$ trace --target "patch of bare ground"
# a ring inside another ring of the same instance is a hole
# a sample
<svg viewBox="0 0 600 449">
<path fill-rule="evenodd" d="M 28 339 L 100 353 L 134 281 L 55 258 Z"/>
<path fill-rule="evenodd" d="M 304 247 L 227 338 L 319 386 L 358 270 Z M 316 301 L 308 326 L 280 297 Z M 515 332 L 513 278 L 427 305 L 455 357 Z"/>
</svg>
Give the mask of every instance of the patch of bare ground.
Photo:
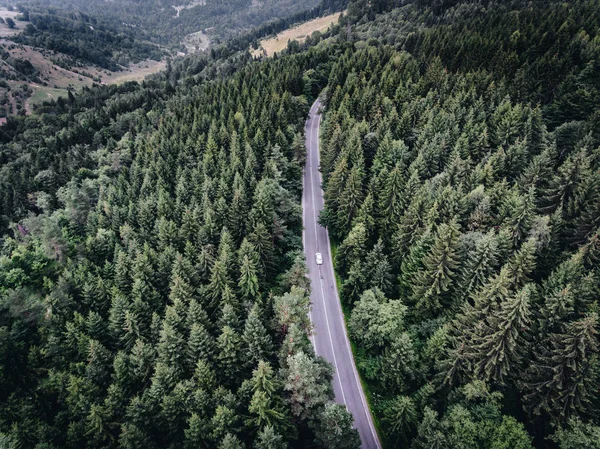
<svg viewBox="0 0 600 449">
<path fill-rule="evenodd" d="M 182 41 L 188 52 L 203 51 L 207 50 L 210 44 L 210 41 L 207 35 L 202 31 L 198 31 L 198 32 L 187 35 Z"/>
<path fill-rule="evenodd" d="M 301 43 L 310 35 L 316 31 L 324 32 L 337 23 L 341 14 L 340 12 L 326 16 L 317 18 L 303 23 L 283 31 L 274 37 L 264 39 L 259 42 L 259 48 L 251 51 L 252 55 L 256 57 L 263 56 L 271 56 L 275 53 L 279 53 L 287 47 L 289 41 L 296 40 Z"/>
<path fill-rule="evenodd" d="M 194 0 L 189 3 L 190 4 L 177 6 L 172 6 L 176 11 L 176 13 L 174 17 L 178 18 L 179 17 L 182 10 L 189 9 L 193 8 L 197 6 L 202 6 L 206 5 L 206 0 Z"/>
</svg>

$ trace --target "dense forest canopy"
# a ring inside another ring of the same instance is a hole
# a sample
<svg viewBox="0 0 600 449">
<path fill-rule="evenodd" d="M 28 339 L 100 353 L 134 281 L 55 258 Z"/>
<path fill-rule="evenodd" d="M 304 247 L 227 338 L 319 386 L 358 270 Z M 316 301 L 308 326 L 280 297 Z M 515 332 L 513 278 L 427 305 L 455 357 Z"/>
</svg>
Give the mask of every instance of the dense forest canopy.
<svg viewBox="0 0 600 449">
<path fill-rule="evenodd" d="M 289 0 L 264 0 L 260 1 L 240 0 L 112 0 L 108 8 L 106 1 L 70 0 L 37 0 L 24 3 L 44 8 L 54 6 L 69 11 L 78 11 L 119 26 L 135 34 L 138 39 L 148 41 L 175 48 L 181 48 L 180 42 L 184 36 L 200 31 L 207 32 L 213 41 L 227 40 L 239 32 L 262 24 L 267 21 L 281 18 L 307 10 L 319 4 L 319 0 L 307 0 L 300 2 Z"/>
<path fill-rule="evenodd" d="M 303 122 L 311 102 L 322 92 L 325 103 L 321 145 L 326 209 L 321 219 L 336 242 L 336 265 L 356 359 L 386 448 L 599 448 L 598 305 L 600 278 L 599 4 L 593 0 L 557 1 L 359 0 L 350 4 L 340 26 L 272 59 L 254 61 L 245 49 L 261 30 L 242 35 L 208 53 L 187 57 L 143 85 L 97 86 L 63 100 L 49 102 L 32 117 L 11 118 L 0 130 L 0 446 L 11 448 L 97 447 L 358 448 L 358 436 L 344 407 L 332 405 L 331 367 L 315 355 L 308 339 L 309 288 L 302 252 L 300 194 L 304 157 Z M 120 0 L 114 6 L 132 8 L 136 2 Z"/>
<path fill-rule="evenodd" d="M 140 41 L 134 32 L 126 28 L 104 21 L 99 21 L 95 18 L 82 13 L 56 9 L 35 8 L 23 9 L 26 13 L 27 21 L 22 32 L 11 38 L 14 42 L 57 52 L 84 63 L 96 65 L 106 69 L 116 71 L 126 66 L 131 62 L 135 63 L 147 59 L 160 60 L 168 53 L 154 44 Z"/>
<path fill-rule="evenodd" d="M 407 4 L 370 22 L 364 9 L 349 10 L 359 25 L 341 37 L 355 43 L 332 67 L 327 90 L 328 104 L 323 136 L 326 211 L 322 219 L 339 243 L 336 264 L 342 279 L 342 299 L 350 309 L 349 330 L 358 346 L 358 366 L 371 387 L 374 409 L 390 447 L 543 447 L 557 443 L 562 447 L 597 447 L 598 373 L 598 313 L 600 238 L 599 60 L 598 5 L 597 1 L 551 2 L 454 2 L 456 6 Z M 582 441 L 572 446 L 576 434 Z"/>
<path fill-rule="evenodd" d="M 305 92 L 306 72 L 327 70 L 323 54 L 313 51 L 290 58 L 248 65 L 226 80 L 212 80 L 168 97 L 165 84 L 100 88 L 56 107 L 53 115 L 27 119 L 30 125 L 40 119 L 34 135 L 20 134 L 9 145 L 13 148 L 27 140 L 20 157 L 29 159 L 26 164 L 6 162 L 2 174 L 22 176 L 32 167 L 37 191 L 26 198 L 38 213 L 15 223 L 4 237 L 0 273 L 2 302 L 1 401 L 0 423 L 5 447 L 241 447 L 245 445 L 262 448 L 298 446 L 331 440 L 327 432 L 331 422 L 339 423 L 340 438 L 355 447 L 358 437 L 344 408 L 332 404 L 331 367 L 315 356 L 308 339 L 308 290 L 301 248 L 300 174 L 305 146 L 300 132 L 312 92 Z M 3 193 L 14 191 L 10 184 L 3 184 Z M 65 126 L 55 137 L 49 130 Z"/>
</svg>

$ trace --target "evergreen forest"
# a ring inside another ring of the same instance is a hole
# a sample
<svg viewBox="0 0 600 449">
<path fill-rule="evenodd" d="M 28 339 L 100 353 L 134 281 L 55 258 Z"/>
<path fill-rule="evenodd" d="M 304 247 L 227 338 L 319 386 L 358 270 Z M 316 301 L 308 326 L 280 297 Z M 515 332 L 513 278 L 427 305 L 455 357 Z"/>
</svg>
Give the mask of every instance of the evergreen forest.
<svg viewBox="0 0 600 449">
<path fill-rule="evenodd" d="M 334 401 L 331 365 L 313 352 L 309 316 L 311 288 L 302 246 L 302 175 L 306 154 L 304 125 L 311 103 L 322 98 L 321 159 L 325 208 L 319 219 L 331 236 L 343 307 L 358 369 L 383 447 L 419 449 L 600 449 L 600 309 L 600 3 L 595 0 L 355 0 L 346 5 L 339 25 L 269 58 L 254 59 L 247 50 L 256 38 L 291 21 L 287 18 L 236 36 L 208 52 L 187 56 L 142 83 L 89 87 L 64 99 L 48 101 L 30 117 L 10 117 L 0 129 L 0 447 L 11 449 L 99 448 L 358 449 L 361 443 L 350 413 Z M 329 2 L 302 14 L 310 16 L 339 3 Z"/>
</svg>

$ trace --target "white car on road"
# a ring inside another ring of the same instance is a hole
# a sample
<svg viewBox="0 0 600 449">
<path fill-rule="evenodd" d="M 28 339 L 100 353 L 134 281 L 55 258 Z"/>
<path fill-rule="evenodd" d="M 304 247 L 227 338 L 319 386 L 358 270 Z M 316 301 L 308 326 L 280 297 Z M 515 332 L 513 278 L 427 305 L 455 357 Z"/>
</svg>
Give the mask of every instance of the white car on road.
<svg viewBox="0 0 600 449">
<path fill-rule="evenodd" d="M 323 263 L 323 258 L 321 253 L 316 253 L 316 261 L 317 265 L 322 265 Z"/>
</svg>

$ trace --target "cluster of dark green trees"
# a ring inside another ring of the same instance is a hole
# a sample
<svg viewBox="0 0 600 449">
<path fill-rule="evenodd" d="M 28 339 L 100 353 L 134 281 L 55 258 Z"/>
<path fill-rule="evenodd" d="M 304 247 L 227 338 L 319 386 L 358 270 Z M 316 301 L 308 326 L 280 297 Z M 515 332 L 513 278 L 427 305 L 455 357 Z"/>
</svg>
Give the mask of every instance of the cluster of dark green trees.
<svg viewBox="0 0 600 449">
<path fill-rule="evenodd" d="M 11 117 L 0 131 L 0 447 L 97 447 L 356 448 L 359 443 L 346 410 L 332 404 L 331 368 L 314 354 L 308 339 L 308 290 L 301 248 L 300 190 L 304 150 L 302 124 L 311 101 L 326 87 L 321 157 L 327 208 L 321 218 L 337 242 L 336 267 L 342 278 L 342 299 L 349 310 L 348 327 L 386 447 L 504 449 L 599 447 L 600 436 L 598 308 L 600 243 L 599 18 L 597 1 L 423 1 L 359 0 L 350 4 L 340 27 L 330 32 L 330 39 L 306 41 L 273 60 L 255 61 L 243 49 L 260 34 L 249 33 L 230 44 L 170 65 L 165 73 L 139 85 L 97 86 L 40 107 L 33 117 Z"/>
<path fill-rule="evenodd" d="M 313 92 L 322 89 L 328 72 L 327 53 L 314 51 L 254 65 L 247 54 L 234 74 L 173 85 L 171 72 L 142 86 L 132 83 L 119 87 L 99 86 L 65 100 L 49 103 L 34 117 L 12 118 L 2 130 L 0 189 L 3 220 L 0 260 L 0 446 L 8 448 L 58 448 L 73 447 L 272 449 L 291 447 L 358 448 L 359 442 L 347 409 L 332 403 L 331 366 L 315 356 L 309 340 L 309 291 L 301 244 L 301 175 L 305 149 L 302 128 Z"/>
<path fill-rule="evenodd" d="M 438 2 L 409 4 L 367 22 L 369 11 L 353 5 L 349 11 L 359 25 L 342 29 L 339 39 L 355 43 L 335 61 L 329 79 L 321 165 L 324 174 L 326 206 L 322 219 L 338 242 L 336 266 L 343 280 L 341 294 L 349 309 L 349 333 L 359 347 L 357 365 L 371 388 L 372 404 L 389 447 L 436 448 L 464 448 L 598 447 L 599 368 L 598 299 L 600 292 L 600 148 L 598 120 L 600 109 L 600 45 L 598 2 L 582 0 L 573 2 L 461 2 L 449 8 Z"/>
<path fill-rule="evenodd" d="M 131 62 L 135 63 L 147 59 L 160 60 L 166 53 L 156 45 L 139 40 L 134 32 L 122 27 L 99 21 L 94 18 L 82 13 L 69 12 L 54 8 L 33 7 L 29 9 L 23 9 L 27 14 L 28 23 L 24 26 L 23 32 L 14 36 L 12 40 L 18 43 L 59 52 L 72 58 L 76 61 L 96 65 L 109 70 L 117 71 Z"/>
</svg>

